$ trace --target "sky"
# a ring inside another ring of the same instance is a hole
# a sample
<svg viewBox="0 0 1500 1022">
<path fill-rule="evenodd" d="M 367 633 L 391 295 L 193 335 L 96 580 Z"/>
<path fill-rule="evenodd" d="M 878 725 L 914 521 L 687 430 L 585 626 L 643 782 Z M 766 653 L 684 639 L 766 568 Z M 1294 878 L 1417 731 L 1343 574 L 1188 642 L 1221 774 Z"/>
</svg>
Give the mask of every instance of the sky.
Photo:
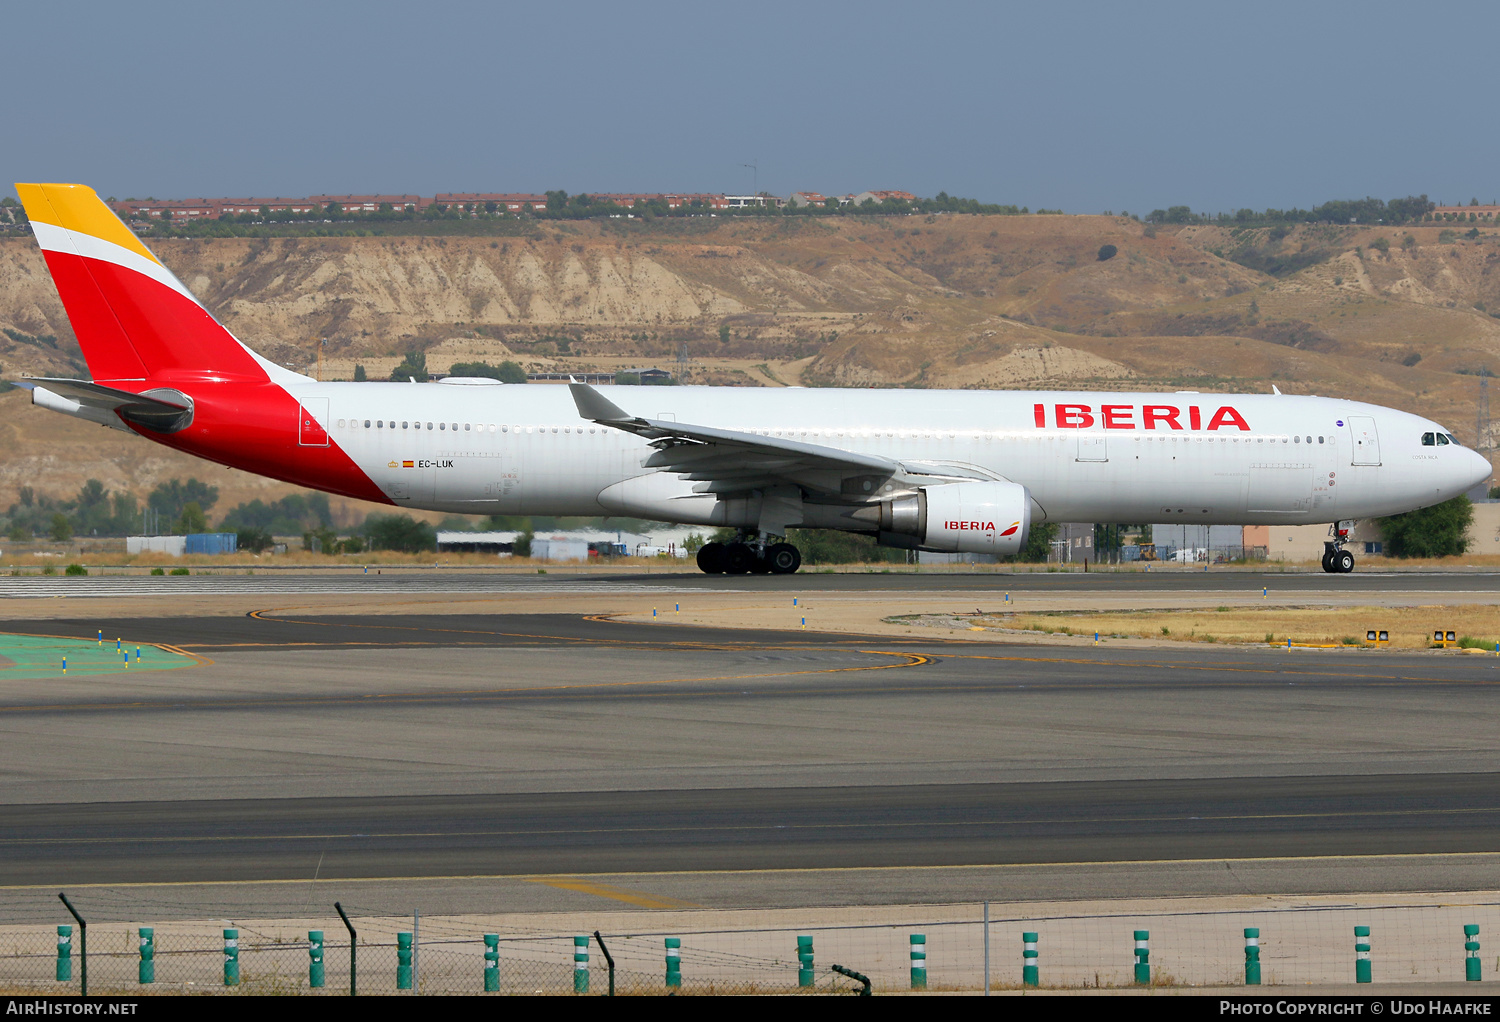
<svg viewBox="0 0 1500 1022">
<path fill-rule="evenodd" d="M 1493 58 L 1500 45 L 1500 4 L 1463 2 L 1150 2 L 706 3 L 286 2 L 104 4 L 60 1 L 9 6 L 0 21 L 1 181 L 78 181 L 116 198 L 469 191 L 542 192 L 848 192 L 890 188 L 1077 212 L 1135 212 L 1184 204 L 1199 212 L 1312 206 L 1332 198 L 1421 194 L 1447 202 L 1500 199 L 1500 135 L 1493 116 Z"/>
</svg>

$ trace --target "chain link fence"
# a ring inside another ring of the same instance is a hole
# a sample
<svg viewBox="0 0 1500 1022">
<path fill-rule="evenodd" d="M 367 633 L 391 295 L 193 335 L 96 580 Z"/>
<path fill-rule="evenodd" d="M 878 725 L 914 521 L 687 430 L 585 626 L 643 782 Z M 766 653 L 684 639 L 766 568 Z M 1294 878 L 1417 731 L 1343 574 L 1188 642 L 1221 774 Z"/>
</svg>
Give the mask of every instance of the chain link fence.
<svg viewBox="0 0 1500 1022">
<path fill-rule="evenodd" d="M 1122 912 L 1118 914 L 1014 911 L 1018 906 L 991 906 L 987 933 L 982 904 L 847 910 L 849 919 L 881 914 L 890 921 L 838 923 L 841 910 L 817 910 L 818 926 L 785 926 L 786 911 L 765 926 L 697 928 L 694 919 L 722 913 L 639 913 L 639 932 L 602 935 L 613 969 L 594 934 L 504 928 L 502 917 L 352 917 L 359 935 L 353 964 L 348 934 L 336 916 L 323 930 L 320 958 L 305 922 L 242 922 L 233 927 L 201 922 L 158 923 L 143 939 L 143 924 L 97 923 L 88 926 L 87 970 L 90 994 L 221 993 L 348 995 L 354 985 L 361 994 L 606 994 L 631 995 L 858 993 L 863 983 L 831 970 L 835 964 L 869 977 L 875 991 L 968 991 L 1022 988 L 1028 964 L 1039 986 L 1064 989 L 1130 987 L 1145 979 L 1157 986 L 1238 986 L 1246 981 L 1247 929 L 1258 936 L 1255 953 L 1262 985 L 1313 986 L 1354 982 L 1357 961 L 1367 961 L 1374 984 L 1447 982 L 1500 973 L 1500 955 L 1481 956 L 1480 940 L 1500 933 L 1500 901 L 1457 896 L 1424 904 L 1352 905 L 1323 904 L 1259 909 Z M 70 931 L 0 925 L 0 994 L 79 993 L 83 975 L 82 936 L 75 923 Z M 1356 927 L 1368 927 L 1368 958 L 1357 958 Z M 1034 934 L 1035 957 L 1023 957 L 1023 935 Z"/>
</svg>

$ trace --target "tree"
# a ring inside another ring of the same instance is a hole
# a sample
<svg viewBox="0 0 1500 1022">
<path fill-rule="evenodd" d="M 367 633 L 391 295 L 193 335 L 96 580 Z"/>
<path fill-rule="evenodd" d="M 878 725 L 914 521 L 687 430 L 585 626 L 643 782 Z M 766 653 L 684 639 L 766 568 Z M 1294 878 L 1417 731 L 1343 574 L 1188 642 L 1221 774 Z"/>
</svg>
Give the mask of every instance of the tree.
<svg viewBox="0 0 1500 1022">
<path fill-rule="evenodd" d="M 1461 495 L 1440 504 L 1380 519 L 1376 522 L 1384 538 L 1385 554 L 1396 557 L 1442 557 L 1464 554 L 1468 545 L 1466 534 L 1473 520 L 1473 507 L 1468 497 Z"/>
<path fill-rule="evenodd" d="M 274 544 L 274 538 L 268 531 L 258 528 L 247 528 L 238 530 L 237 535 L 237 549 L 259 554 Z"/>
<path fill-rule="evenodd" d="M 1019 562 L 1045 562 L 1051 554 L 1053 541 L 1056 537 L 1059 527 L 1056 522 L 1041 522 L 1032 525 L 1025 545 L 1016 557 Z"/>
<path fill-rule="evenodd" d="M 534 535 L 533 531 L 528 530 L 519 534 L 512 543 L 512 555 L 516 557 L 530 557 L 532 553 Z"/>
<path fill-rule="evenodd" d="M 1112 258 L 1117 254 L 1118 250 L 1116 246 L 1112 244 L 1104 244 L 1098 251 L 1097 257 L 1098 261 L 1106 261 Z"/>
<path fill-rule="evenodd" d="M 64 513 L 58 512 L 53 515 L 50 523 L 49 532 L 50 538 L 58 542 L 65 542 L 72 538 L 72 527 Z"/>
<path fill-rule="evenodd" d="M 722 344 L 726 344 L 730 341 L 731 332 L 728 323 L 721 323 L 718 332 L 719 339 Z"/>
<path fill-rule="evenodd" d="M 190 502 L 185 505 L 177 522 L 176 532 L 183 535 L 206 532 L 208 528 L 207 518 L 203 510 L 197 502 Z"/>
<path fill-rule="evenodd" d="M 147 497 L 147 506 L 167 521 L 177 521 L 188 503 L 196 503 L 204 514 L 212 509 L 218 498 L 219 492 L 218 487 L 209 485 L 195 478 L 185 480 L 173 479 L 156 487 Z"/>
<path fill-rule="evenodd" d="M 354 368 L 353 378 L 354 382 L 367 382 L 367 374 L 365 368 L 362 364 L 356 364 Z"/>
<path fill-rule="evenodd" d="M 372 514 L 364 521 L 363 532 L 369 538 L 371 550 L 391 550 L 412 553 L 436 550 L 436 532 L 429 523 L 416 521 L 409 515 L 394 515 Z"/>
<path fill-rule="evenodd" d="M 428 382 L 429 376 L 426 366 L 425 351 L 408 351 L 405 356 L 404 360 L 394 368 L 389 379 L 396 382 L 404 382 L 413 378 L 418 382 Z"/>
</svg>

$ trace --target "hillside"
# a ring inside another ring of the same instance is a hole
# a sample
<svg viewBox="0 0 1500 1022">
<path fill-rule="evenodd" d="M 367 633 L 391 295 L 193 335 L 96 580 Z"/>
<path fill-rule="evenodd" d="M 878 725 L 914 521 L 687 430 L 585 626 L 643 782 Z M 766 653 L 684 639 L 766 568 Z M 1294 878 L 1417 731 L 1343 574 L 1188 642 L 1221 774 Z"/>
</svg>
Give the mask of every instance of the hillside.
<svg viewBox="0 0 1500 1022">
<path fill-rule="evenodd" d="M 349 378 L 357 361 L 375 378 L 385 377 L 409 348 L 427 350 L 429 370 L 444 370 L 454 361 L 513 359 L 534 368 L 600 369 L 687 360 L 690 382 L 864 386 L 1267 389 L 1357 396 L 1435 416 L 1466 441 L 1473 440 L 1478 372 L 1500 370 L 1500 251 L 1500 232 L 1484 228 L 1474 240 L 1441 227 L 1385 228 L 1309 226 L 1292 229 L 1151 228 L 1121 217 L 948 215 L 879 218 L 544 222 L 520 237 L 219 239 L 158 241 L 157 254 L 246 342 L 276 360 L 310 371 L 316 338 L 326 338 L 324 377 Z M 0 350 L 5 375 L 78 375 L 79 354 L 38 250 L 28 238 L 0 239 Z M 120 483 L 153 475 L 151 469 L 122 467 L 140 447 L 152 457 L 176 457 L 113 432 L 105 445 L 121 443 Z M 23 476 L 12 453 L 0 475 Z M 1118 254 L 1098 259 L 1106 243 Z"/>
</svg>

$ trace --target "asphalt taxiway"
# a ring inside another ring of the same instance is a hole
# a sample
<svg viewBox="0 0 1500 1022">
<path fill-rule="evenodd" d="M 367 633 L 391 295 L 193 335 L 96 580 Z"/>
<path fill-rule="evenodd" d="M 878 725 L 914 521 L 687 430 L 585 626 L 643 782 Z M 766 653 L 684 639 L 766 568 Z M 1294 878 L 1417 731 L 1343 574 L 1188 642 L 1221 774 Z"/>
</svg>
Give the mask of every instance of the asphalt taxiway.
<svg viewBox="0 0 1500 1022">
<path fill-rule="evenodd" d="M 0 682 L 0 905 L 64 884 L 187 886 L 243 891 L 306 883 L 360 883 L 367 898 L 427 896 L 465 904 L 480 876 L 505 904 L 544 908 L 580 897 L 578 888 L 531 882 L 562 874 L 608 878 L 608 890 L 644 891 L 642 904 L 769 904 L 990 896 L 1008 885 L 1061 898 L 1231 891 L 1435 890 L 1491 886 L 1500 845 L 1500 761 L 1493 722 L 1500 707 L 1500 657 L 1211 647 L 1046 649 L 946 639 L 689 627 L 584 614 L 331 614 L 269 609 L 241 616 L 76 617 L 0 622 L 0 631 L 160 643 L 196 660 L 190 669 Z"/>
</svg>

